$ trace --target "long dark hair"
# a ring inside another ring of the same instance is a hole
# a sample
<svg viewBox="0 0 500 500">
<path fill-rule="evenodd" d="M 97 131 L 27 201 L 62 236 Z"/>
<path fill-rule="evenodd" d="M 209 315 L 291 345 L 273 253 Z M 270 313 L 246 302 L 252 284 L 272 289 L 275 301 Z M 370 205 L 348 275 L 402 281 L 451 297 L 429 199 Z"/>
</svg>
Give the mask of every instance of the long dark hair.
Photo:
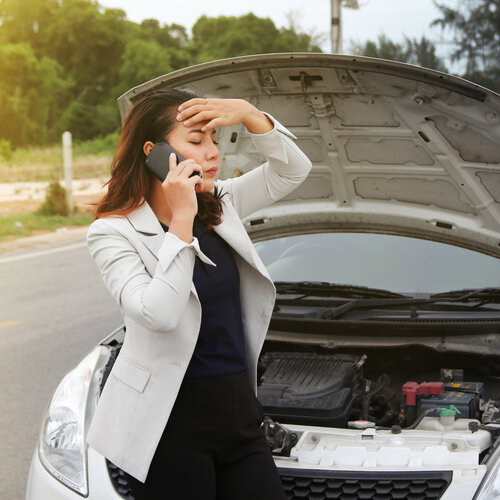
<svg viewBox="0 0 500 500">
<path fill-rule="evenodd" d="M 145 165 L 146 156 L 143 150 L 144 143 L 148 141 L 155 143 L 164 139 L 172 130 L 176 122 L 177 109 L 180 104 L 198 96 L 189 90 L 179 89 L 154 90 L 142 98 L 133 105 L 126 118 L 111 165 L 111 177 L 106 184 L 108 188 L 107 192 L 97 204 L 95 214 L 96 219 L 107 216 L 116 215 L 127 215 L 145 202 L 152 188 L 154 176 Z M 198 215 L 204 224 L 209 228 L 221 223 L 222 208 L 220 192 L 216 189 L 213 194 L 209 193 L 197 193 L 198 207 Z"/>
</svg>

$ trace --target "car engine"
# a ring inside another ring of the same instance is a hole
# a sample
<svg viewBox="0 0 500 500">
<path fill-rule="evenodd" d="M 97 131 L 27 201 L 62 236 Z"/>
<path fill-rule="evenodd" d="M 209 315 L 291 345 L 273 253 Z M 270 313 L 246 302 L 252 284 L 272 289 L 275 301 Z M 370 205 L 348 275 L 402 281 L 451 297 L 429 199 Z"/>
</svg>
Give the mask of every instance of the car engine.
<svg viewBox="0 0 500 500">
<path fill-rule="evenodd" d="M 485 397 L 484 382 L 464 380 L 464 369 L 444 368 L 437 371 L 436 378 L 429 381 L 408 380 L 394 384 L 388 374 L 383 372 L 374 380 L 364 377 L 364 369 L 371 359 L 365 355 L 285 352 L 268 352 L 261 357 L 259 383 L 257 395 L 266 416 L 264 426 L 268 442 L 274 454 L 295 462 L 329 466 L 380 466 L 445 467 L 451 464 L 479 464 L 492 444 L 500 434 L 500 409 L 497 401 Z"/>
</svg>

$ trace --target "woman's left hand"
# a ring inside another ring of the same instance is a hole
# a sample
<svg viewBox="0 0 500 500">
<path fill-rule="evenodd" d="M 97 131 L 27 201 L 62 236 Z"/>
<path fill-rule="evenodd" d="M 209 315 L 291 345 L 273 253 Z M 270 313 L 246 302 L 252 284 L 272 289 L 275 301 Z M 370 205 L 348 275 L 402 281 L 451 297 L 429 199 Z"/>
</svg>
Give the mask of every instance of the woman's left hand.
<svg viewBox="0 0 500 500">
<path fill-rule="evenodd" d="M 199 122 L 205 122 L 201 128 L 204 132 L 211 132 L 216 126 L 228 126 L 238 124 L 243 124 L 249 132 L 259 134 L 265 133 L 273 129 L 273 124 L 266 116 L 250 103 L 242 99 L 195 98 L 181 104 L 178 109 L 177 120 L 182 122 L 187 126 L 191 126 Z"/>
</svg>

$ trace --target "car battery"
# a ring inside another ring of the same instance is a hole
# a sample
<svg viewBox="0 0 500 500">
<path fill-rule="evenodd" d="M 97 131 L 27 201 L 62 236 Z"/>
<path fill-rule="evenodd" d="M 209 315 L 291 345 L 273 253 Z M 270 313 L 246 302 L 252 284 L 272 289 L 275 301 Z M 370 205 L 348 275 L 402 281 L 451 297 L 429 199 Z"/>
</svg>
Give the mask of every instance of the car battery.
<svg viewBox="0 0 500 500">
<path fill-rule="evenodd" d="M 435 396 L 430 396 L 420 399 L 420 414 L 424 414 L 426 410 L 433 408 L 447 408 L 451 405 L 453 405 L 458 409 L 460 413 L 457 413 L 456 418 L 469 418 L 471 419 L 478 418 L 479 414 L 479 394 L 474 392 L 463 392 L 454 390 L 452 391 L 447 391 Z"/>
<path fill-rule="evenodd" d="M 483 392 L 484 384 L 481 382 L 465 382 L 462 381 L 458 382 L 448 382 L 444 384 L 445 391 L 456 391 L 461 392 L 476 393 L 482 396 Z"/>
<path fill-rule="evenodd" d="M 287 353 L 269 353 L 264 356 L 266 368 L 260 379 L 257 395 L 266 415 L 277 421 L 289 423 L 345 427 L 350 416 L 354 404 L 359 399 L 361 387 L 361 358 L 353 355 L 326 355 Z"/>
</svg>

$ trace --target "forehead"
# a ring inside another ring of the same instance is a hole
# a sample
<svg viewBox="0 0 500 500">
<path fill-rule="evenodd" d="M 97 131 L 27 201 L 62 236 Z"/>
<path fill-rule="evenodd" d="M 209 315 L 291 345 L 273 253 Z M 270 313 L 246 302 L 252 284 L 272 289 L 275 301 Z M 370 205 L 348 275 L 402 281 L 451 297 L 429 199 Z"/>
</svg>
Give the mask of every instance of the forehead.
<svg viewBox="0 0 500 500">
<path fill-rule="evenodd" d="M 216 130 L 211 131 L 210 133 L 201 131 L 201 129 L 204 125 L 208 124 L 210 120 L 204 120 L 206 121 L 201 121 L 187 127 L 181 122 L 177 122 L 172 130 L 169 135 L 182 136 L 193 136 L 197 134 L 201 134 L 214 135 Z"/>
</svg>

